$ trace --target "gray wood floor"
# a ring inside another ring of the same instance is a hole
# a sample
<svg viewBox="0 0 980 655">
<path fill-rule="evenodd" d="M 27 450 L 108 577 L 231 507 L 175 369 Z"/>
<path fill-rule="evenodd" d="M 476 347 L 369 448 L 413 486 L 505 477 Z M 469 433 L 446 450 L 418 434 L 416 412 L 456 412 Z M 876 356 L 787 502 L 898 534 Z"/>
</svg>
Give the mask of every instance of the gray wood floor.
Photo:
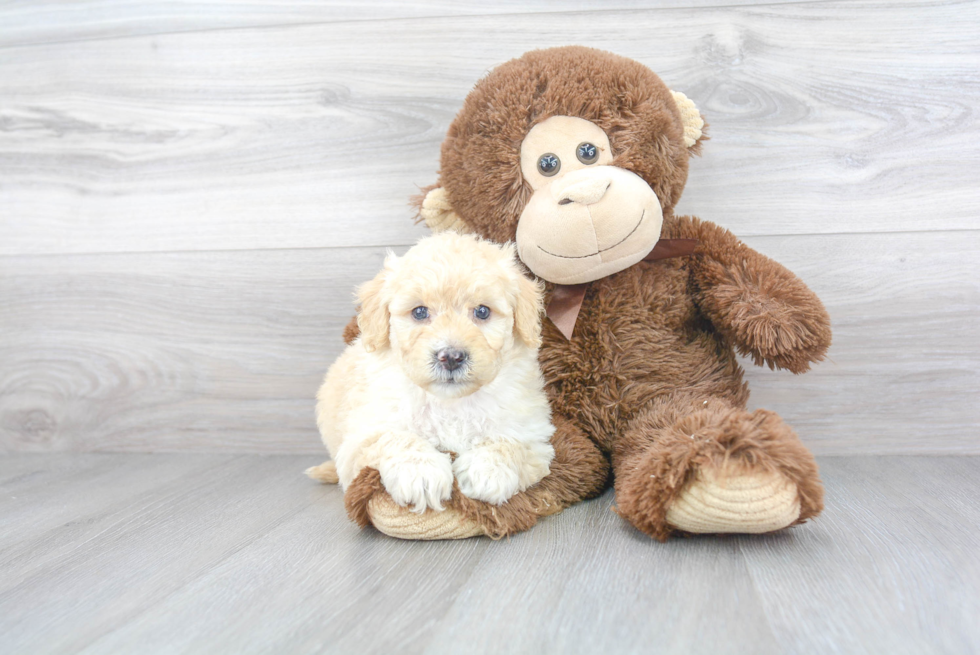
<svg viewBox="0 0 980 655">
<path fill-rule="evenodd" d="M 611 511 L 612 495 L 576 506 L 509 540 L 422 543 L 400 542 L 348 522 L 338 488 L 315 485 L 299 473 L 316 458 L 304 456 L 80 454 L 22 454 L 0 458 L 0 652 L 7 653 L 641 653 L 976 653 L 980 646 L 980 457 L 826 457 L 819 459 L 827 489 L 827 510 L 818 520 L 772 536 L 680 538 L 661 545 L 632 530 Z"/>
</svg>

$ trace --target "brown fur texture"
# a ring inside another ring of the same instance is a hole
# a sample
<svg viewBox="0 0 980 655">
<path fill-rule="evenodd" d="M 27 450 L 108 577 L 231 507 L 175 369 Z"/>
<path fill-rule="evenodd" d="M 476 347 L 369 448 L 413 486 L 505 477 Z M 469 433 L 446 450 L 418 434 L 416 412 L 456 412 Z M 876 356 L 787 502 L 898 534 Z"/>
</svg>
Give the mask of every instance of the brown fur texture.
<svg viewBox="0 0 980 655">
<path fill-rule="evenodd" d="M 675 531 L 665 520 L 668 507 L 699 472 L 734 462 L 743 471 L 778 471 L 798 486 L 802 522 L 822 510 L 822 489 L 814 458 L 777 414 L 762 410 L 746 412 L 748 392 L 735 352 L 749 356 L 757 363 L 801 373 L 824 357 L 831 339 L 829 317 L 819 299 L 790 271 L 746 246 L 724 228 L 693 218 L 672 215 L 687 178 L 689 155 L 702 147 L 684 148 L 681 118 L 667 86 L 644 65 L 615 55 L 578 46 L 531 52 L 492 71 L 470 92 L 443 145 L 440 178 L 455 211 L 476 233 L 500 242 L 514 240 L 517 222 L 531 193 L 520 172 L 520 145 L 531 126 L 553 115 L 575 116 L 594 122 L 608 134 L 616 165 L 640 175 L 656 192 L 664 210 L 663 238 L 697 238 L 700 244 L 693 256 L 642 263 L 590 283 L 570 342 L 546 320 L 540 357 L 559 434 L 554 445 L 559 453 L 546 479 L 497 508 L 454 495 L 452 505 L 479 519 L 494 537 L 529 528 L 543 514 L 600 492 L 612 463 L 619 513 L 647 535 L 663 540 Z M 364 518 L 363 507 L 350 512 L 355 521 Z M 361 500 L 371 494 L 351 488 Z"/>
<path fill-rule="evenodd" d="M 348 322 L 343 331 L 343 339 L 347 345 L 351 345 L 356 338 L 360 335 L 360 329 L 359 329 L 357 316 L 356 315 Z"/>
<path fill-rule="evenodd" d="M 345 508 L 351 520 L 363 528 L 372 524 L 368 510 L 368 501 L 377 493 L 386 493 L 382 484 L 380 472 L 373 468 L 363 468 L 345 492 L 344 496 Z"/>
</svg>

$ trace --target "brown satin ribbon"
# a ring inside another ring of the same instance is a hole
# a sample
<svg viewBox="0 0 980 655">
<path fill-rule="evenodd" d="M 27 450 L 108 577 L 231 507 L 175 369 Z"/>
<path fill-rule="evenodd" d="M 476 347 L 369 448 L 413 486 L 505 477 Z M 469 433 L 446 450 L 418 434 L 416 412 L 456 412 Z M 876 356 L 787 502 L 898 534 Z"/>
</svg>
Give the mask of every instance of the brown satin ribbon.
<svg viewBox="0 0 980 655">
<path fill-rule="evenodd" d="M 570 342 L 578 314 L 581 309 L 589 283 L 582 283 L 573 285 L 556 285 L 546 310 L 546 314 L 564 336 Z M 653 261 L 693 254 L 698 244 L 698 239 L 661 239 L 656 245 L 643 259 L 643 261 Z"/>
<path fill-rule="evenodd" d="M 567 340 L 571 340 L 571 336 L 589 283 L 582 283 L 573 285 L 556 285 L 552 296 L 546 310 L 547 315 Z"/>
</svg>

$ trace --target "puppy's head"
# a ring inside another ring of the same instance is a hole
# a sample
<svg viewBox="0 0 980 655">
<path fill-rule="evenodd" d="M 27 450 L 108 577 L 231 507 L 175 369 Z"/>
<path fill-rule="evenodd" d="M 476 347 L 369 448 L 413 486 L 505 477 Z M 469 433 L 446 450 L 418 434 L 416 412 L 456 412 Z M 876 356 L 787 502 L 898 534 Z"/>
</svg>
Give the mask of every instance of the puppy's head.
<svg viewBox="0 0 980 655">
<path fill-rule="evenodd" d="M 525 277 L 518 266 L 513 245 L 500 246 L 473 236 L 446 232 L 422 240 L 400 258 L 390 253 L 380 274 L 357 291 L 361 308 L 358 318 L 362 344 L 369 351 L 391 349 L 407 376 L 416 384 L 435 395 L 450 398 L 468 395 L 493 380 L 508 359 L 526 354 L 540 345 L 542 294 L 541 285 Z"/>
</svg>

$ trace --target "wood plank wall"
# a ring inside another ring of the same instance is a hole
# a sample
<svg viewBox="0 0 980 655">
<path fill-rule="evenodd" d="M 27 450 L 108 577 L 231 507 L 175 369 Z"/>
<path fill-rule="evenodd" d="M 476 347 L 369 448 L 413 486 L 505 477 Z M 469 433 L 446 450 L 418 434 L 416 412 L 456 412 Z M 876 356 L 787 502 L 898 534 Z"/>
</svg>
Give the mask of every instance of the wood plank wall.
<svg viewBox="0 0 980 655">
<path fill-rule="evenodd" d="M 980 452 L 980 38 L 978 2 L 734 2 L 666 3 L 524 0 L 464 4 L 445 0 L 366 2 L 321 1 L 151 3 L 144 0 L 39 0 L 0 5 L 0 451 L 159 451 L 319 453 L 311 398 L 324 371 L 342 347 L 339 332 L 351 313 L 350 289 L 376 271 L 386 247 L 403 250 L 425 231 L 413 225 L 406 199 L 437 176 L 439 143 L 468 90 L 489 68 L 532 48 L 579 43 L 637 58 L 696 101 L 711 124 L 712 139 L 693 169 L 680 210 L 724 225 L 801 275 L 823 298 L 834 320 L 835 340 L 829 360 L 804 377 L 748 367 L 754 405 L 779 410 L 817 454 Z"/>
</svg>

